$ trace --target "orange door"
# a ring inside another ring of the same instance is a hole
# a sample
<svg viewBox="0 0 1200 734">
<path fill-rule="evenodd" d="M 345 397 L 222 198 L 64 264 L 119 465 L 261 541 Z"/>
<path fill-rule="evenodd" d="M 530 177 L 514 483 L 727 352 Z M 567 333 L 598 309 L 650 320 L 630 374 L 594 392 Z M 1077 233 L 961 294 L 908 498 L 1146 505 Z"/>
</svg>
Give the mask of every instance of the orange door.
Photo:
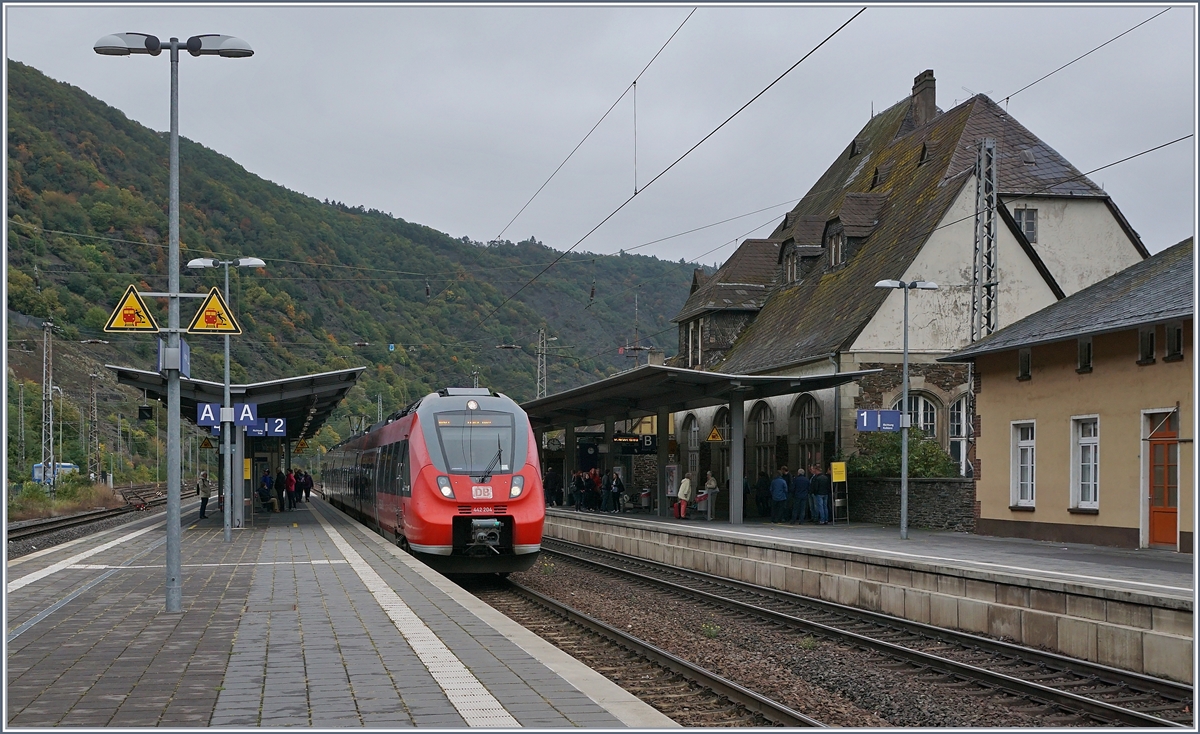
<svg viewBox="0 0 1200 734">
<path fill-rule="evenodd" d="M 1174 438 L 1166 440 L 1153 440 L 1149 442 L 1150 450 L 1149 542 L 1153 545 L 1164 545 L 1175 546 L 1177 542 L 1178 468 L 1178 442 Z"/>
</svg>

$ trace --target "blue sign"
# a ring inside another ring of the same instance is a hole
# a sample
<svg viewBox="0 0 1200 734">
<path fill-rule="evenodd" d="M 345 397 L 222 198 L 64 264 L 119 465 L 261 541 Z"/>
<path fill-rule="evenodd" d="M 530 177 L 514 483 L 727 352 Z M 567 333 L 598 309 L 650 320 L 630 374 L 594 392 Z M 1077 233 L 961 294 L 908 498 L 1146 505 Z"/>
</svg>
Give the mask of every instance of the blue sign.
<svg viewBox="0 0 1200 734">
<path fill-rule="evenodd" d="M 287 433 L 287 422 L 286 418 L 268 418 L 266 421 L 266 435 L 273 436 L 286 437 Z"/>
<path fill-rule="evenodd" d="M 389 343 L 388 346 L 388 351 L 390 352 L 394 352 L 395 350 L 395 344 L 393 343 Z"/>
<path fill-rule="evenodd" d="M 257 423 L 246 428 L 246 435 L 253 437 L 263 437 L 267 435 L 267 426 L 266 419 L 259 419 Z"/>
<path fill-rule="evenodd" d="M 221 405 L 218 403 L 199 403 L 197 406 L 197 426 L 220 426 L 220 411 Z"/>
<path fill-rule="evenodd" d="M 219 438 L 221 434 L 221 429 L 220 425 L 216 425 L 211 427 L 211 436 Z"/>
<path fill-rule="evenodd" d="M 878 431 L 897 432 L 901 430 L 901 411 L 895 410 L 856 410 L 856 427 L 859 432 L 873 432 Z"/>
<path fill-rule="evenodd" d="M 258 423 L 257 404 L 249 403 L 234 403 L 234 421 L 235 425 L 248 427 L 253 426 Z"/>
</svg>

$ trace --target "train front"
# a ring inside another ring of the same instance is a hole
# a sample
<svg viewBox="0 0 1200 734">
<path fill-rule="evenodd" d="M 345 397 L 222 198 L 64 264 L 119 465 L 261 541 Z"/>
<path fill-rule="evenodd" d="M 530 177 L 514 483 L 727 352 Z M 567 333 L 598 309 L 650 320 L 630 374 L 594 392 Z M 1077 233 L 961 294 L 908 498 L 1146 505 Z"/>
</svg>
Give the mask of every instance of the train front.
<svg viewBox="0 0 1200 734">
<path fill-rule="evenodd" d="M 405 534 L 411 550 L 432 567 L 443 573 L 503 573 L 525 570 L 533 565 L 540 550 L 545 510 L 536 445 L 527 415 L 513 400 L 485 389 L 447 388 L 422 400 L 416 414 L 428 459 L 413 482 L 411 503 L 404 513 Z"/>
</svg>

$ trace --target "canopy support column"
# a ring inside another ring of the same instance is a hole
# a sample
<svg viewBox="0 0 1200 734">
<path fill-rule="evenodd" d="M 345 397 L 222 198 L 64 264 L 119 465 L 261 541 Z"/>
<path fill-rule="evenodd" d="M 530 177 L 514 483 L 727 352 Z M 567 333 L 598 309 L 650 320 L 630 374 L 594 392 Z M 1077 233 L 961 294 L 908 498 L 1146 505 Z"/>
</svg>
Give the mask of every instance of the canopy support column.
<svg viewBox="0 0 1200 734">
<path fill-rule="evenodd" d="M 563 480 L 565 486 L 570 482 L 576 469 L 577 448 L 574 423 L 567 423 L 565 427 L 564 437 Z"/>
<path fill-rule="evenodd" d="M 745 434 L 744 398 L 742 392 L 734 390 L 729 401 L 730 421 L 730 514 L 730 524 L 743 524 L 743 490 Z"/>
<path fill-rule="evenodd" d="M 667 407 L 659 407 L 657 413 L 656 425 L 657 441 L 657 474 L 658 478 L 656 495 L 657 515 L 661 517 L 667 517 L 668 513 L 667 480 L 667 466 L 669 458 L 669 425 L 670 413 Z"/>
</svg>

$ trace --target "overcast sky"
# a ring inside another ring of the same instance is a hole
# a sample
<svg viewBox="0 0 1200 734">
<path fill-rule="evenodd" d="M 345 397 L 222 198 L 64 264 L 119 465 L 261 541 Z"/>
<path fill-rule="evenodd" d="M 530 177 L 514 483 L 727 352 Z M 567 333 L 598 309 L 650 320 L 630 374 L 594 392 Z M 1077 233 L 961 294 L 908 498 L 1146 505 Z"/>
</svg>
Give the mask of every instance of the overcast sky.
<svg viewBox="0 0 1200 734">
<path fill-rule="evenodd" d="M 256 51 L 250 60 L 184 56 L 180 63 L 180 133 L 234 159 L 259 176 L 314 197 L 373 207 L 460 237 L 492 240 L 645 66 L 693 7 L 24 7 L 7 5 L 5 36 L 7 56 L 81 88 L 155 130 L 169 127 L 169 65 L 166 57 L 100 58 L 91 45 L 106 33 L 136 31 L 167 37 L 219 32 L 243 37 Z M 638 250 L 670 259 L 724 261 L 738 236 L 766 234 L 877 111 L 909 96 L 914 76 L 928 67 L 936 73 L 938 106 L 946 110 L 977 91 L 1001 99 L 1167 7 L 1143 5 L 1131 7 L 872 7 L 587 239 L 580 250 L 610 253 L 766 207 L 776 208 Z M 636 181 L 641 187 L 854 14 L 858 7 L 700 7 L 641 78 L 636 93 Z M 1195 131 L 1195 26 L 1194 9 L 1181 5 L 1009 100 L 1013 116 L 1085 172 Z M 634 192 L 634 98 L 629 94 L 503 237 L 516 241 L 533 235 L 553 248 L 568 249 Z M 1095 174 L 1153 253 L 1193 234 L 1196 161 L 1194 138 Z"/>
</svg>

